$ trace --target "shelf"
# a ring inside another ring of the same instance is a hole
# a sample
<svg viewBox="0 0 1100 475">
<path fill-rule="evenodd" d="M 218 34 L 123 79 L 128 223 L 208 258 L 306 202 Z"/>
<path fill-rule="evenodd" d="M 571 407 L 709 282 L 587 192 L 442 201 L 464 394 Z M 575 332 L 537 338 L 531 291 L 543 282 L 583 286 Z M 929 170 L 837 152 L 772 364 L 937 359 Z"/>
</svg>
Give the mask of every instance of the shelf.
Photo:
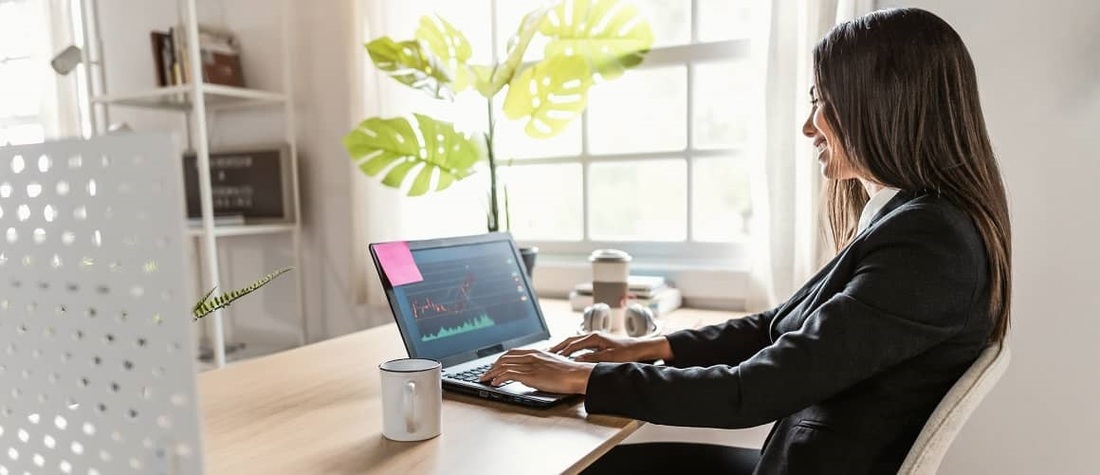
<svg viewBox="0 0 1100 475">
<path fill-rule="evenodd" d="M 120 105 L 145 108 L 185 111 L 192 111 L 192 85 L 178 85 L 133 93 L 101 95 L 93 98 L 92 102 L 101 104 Z M 210 84 L 203 84 L 202 87 L 207 109 L 217 109 L 275 104 L 281 104 L 285 99 L 283 94 L 267 91 Z"/>
<path fill-rule="evenodd" d="M 293 223 L 283 223 L 279 224 L 248 224 L 226 225 L 216 225 L 214 231 L 215 237 L 255 235 L 268 234 L 288 233 L 296 229 L 297 225 Z M 203 231 L 201 227 L 193 227 L 189 226 L 187 230 L 187 236 L 198 237 L 203 235 Z"/>
</svg>

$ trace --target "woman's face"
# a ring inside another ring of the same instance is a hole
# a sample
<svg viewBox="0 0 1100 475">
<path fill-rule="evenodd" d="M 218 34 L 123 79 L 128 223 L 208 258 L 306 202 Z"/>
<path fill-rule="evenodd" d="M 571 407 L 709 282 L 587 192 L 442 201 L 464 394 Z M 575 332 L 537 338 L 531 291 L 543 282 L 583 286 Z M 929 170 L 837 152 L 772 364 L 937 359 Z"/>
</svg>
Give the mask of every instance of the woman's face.
<svg viewBox="0 0 1100 475">
<path fill-rule="evenodd" d="M 814 153 L 821 166 L 822 175 L 827 178 L 837 180 L 853 179 L 858 177 L 838 137 L 825 118 L 824 105 L 812 86 L 810 92 L 812 108 L 809 116 L 803 126 L 803 134 L 813 140 Z"/>
</svg>

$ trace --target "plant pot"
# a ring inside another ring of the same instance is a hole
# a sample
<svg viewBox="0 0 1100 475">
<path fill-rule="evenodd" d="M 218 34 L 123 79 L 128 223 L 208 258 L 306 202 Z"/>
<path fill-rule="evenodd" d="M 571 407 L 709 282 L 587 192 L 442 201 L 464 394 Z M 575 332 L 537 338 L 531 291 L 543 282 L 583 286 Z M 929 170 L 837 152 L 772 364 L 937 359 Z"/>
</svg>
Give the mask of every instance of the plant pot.
<svg viewBox="0 0 1100 475">
<path fill-rule="evenodd" d="M 535 265 L 538 252 L 538 247 L 533 246 L 531 247 L 526 247 L 520 248 L 521 257 L 528 275 L 529 279 L 533 279 L 533 272 Z"/>
</svg>

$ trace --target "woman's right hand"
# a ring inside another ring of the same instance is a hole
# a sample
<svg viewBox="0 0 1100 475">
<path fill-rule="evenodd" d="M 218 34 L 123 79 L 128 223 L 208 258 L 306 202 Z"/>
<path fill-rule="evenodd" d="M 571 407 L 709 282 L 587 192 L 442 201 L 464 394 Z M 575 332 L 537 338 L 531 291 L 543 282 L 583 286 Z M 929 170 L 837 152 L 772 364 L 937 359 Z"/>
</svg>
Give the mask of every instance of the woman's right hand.
<svg viewBox="0 0 1100 475">
<path fill-rule="evenodd" d="M 646 361 L 662 359 L 668 360 L 672 358 L 671 348 L 667 339 L 662 336 L 643 338 L 624 337 L 611 335 L 604 333 L 592 333 L 584 335 L 569 337 L 548 350 L 553 353 L 569 356 L 580 351 L 591 350 L 576 357 L 576 361 L 585 362 L 625 362 Z"/>
</svg>

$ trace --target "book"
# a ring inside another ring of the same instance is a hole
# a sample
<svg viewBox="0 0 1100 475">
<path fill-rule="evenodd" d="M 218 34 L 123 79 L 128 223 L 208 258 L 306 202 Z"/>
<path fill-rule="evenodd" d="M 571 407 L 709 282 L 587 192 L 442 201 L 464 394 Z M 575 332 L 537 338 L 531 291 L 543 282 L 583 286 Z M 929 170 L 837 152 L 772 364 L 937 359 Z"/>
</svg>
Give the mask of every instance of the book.
<svg viewBox="0 0 1100 475">
<path fill-rule="evenodd" d="M 240 58 L 240 49 L 235 35 L 226 30 L 200 25 L 199 38 L 203 81 L 207 83 L 239 87 L 245 87 L 244 78 Z"/>
<path fill-rule="evenodd" d="M 171 65 L 172 57 L 171 53 L 170 36 L 167 32 L 159 31 L 151 31 L 150 34 L 152 50 L 154 60 L 156 83 L 158 87 L 165 87 L 170 85 L 171 73 Z"/>
<path fill-rule="evenodd" d="M 238 87 L 245 87 L 239 44 L 235 35 L 227 30 L 207 25 L 199 25 L 199 42 L 200 72 L 204 83 Z M 191 66 L 187 48 L 188 44 L 184 26 L 180 25 L 169 29 L 168 36 L 169 49 L 173 51 L 170 71 L 171 85 L 188 84 L 196 75 Z"/>
<path fill-rule="evenodd" d="M 663 277 L 659 276 L 629 275 L 628 278 L 628 294 L 634 298 L 649 298 L 659 293 L 669 287 L 668 284 Z M 574 290 L 580 294 L 585 295 L 591 295 L 593 291 L 593 287 L 591 282 L 583 282 L 575 286 Z"/>
<path fill-rule="evenodd" d="M 649 298 L 628 298 L 627 304 L 639 303 L 651 309 L 656 317 L 660 317 L 665 315 L 682 306 L 682 294 L 680 290 L 675 288 L 666 286 L 664 290 Z M 593 305 L 593 296 L 590 294 L 582 294 L 574 290 L 569 294 L 569 300 L 573 311 L 581 312 L 587 307 Z"/>
</svg>

